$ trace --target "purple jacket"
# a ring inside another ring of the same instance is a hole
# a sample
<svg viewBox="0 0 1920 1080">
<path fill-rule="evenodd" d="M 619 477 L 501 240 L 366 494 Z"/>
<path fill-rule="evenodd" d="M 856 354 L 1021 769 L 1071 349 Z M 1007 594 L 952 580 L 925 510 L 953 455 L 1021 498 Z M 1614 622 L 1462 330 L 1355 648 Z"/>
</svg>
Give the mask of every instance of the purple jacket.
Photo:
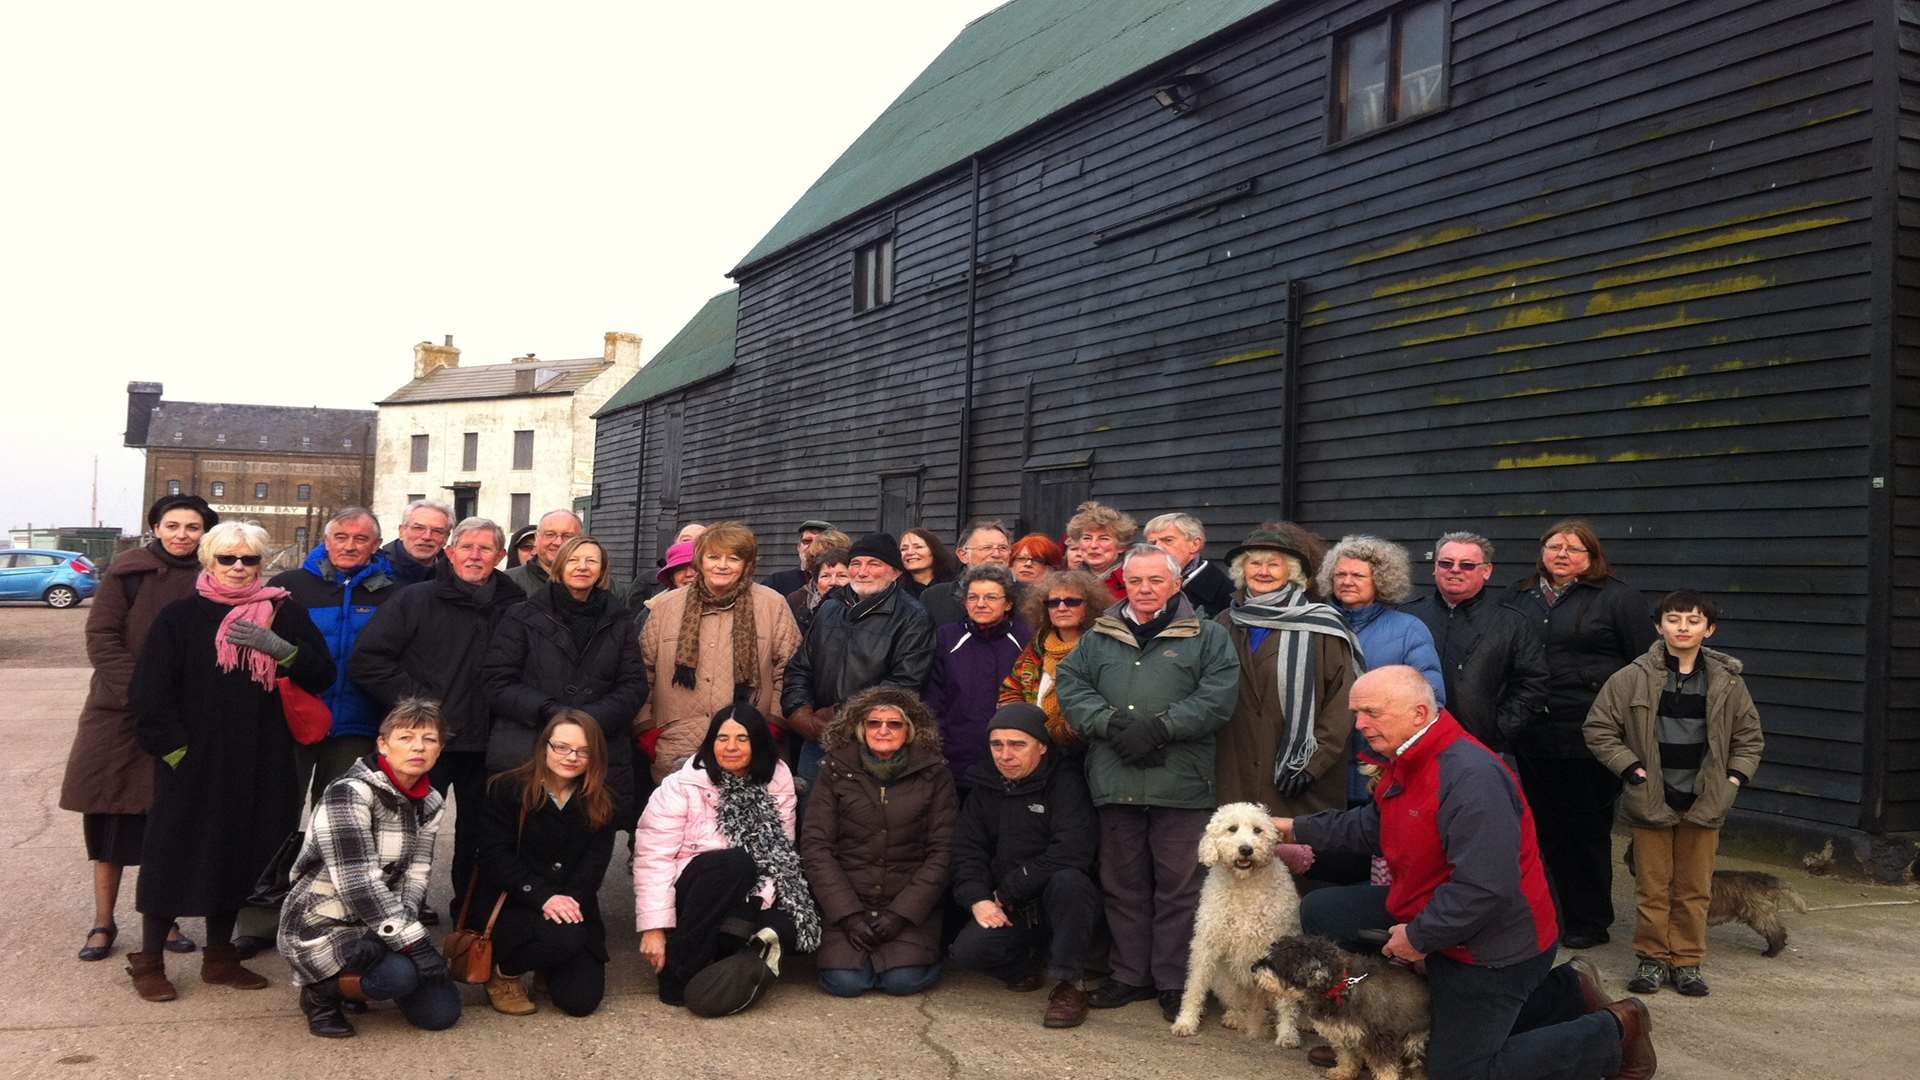
<svg viewBox="0 0 1920 1080">
<path fill-rule="evenodd" d="M 987 757 L 988 724 L 997 710 L 1000 687 L 1031 638 L 1031 630 L 1018 620 L 1009 620 L 983 632 L 968 620 L 938 627 L 935 636 L 934 661 L 924 700 L 939 721 L 946 758 L 957 785 L 962 784 L 970 767 Z"/>
</svg>

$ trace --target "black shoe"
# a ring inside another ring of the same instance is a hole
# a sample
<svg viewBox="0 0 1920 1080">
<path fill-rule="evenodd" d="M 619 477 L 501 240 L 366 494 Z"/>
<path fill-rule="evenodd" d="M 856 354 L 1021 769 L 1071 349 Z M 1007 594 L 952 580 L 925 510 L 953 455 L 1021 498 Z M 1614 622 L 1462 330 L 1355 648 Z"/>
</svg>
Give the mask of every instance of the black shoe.
<svg viewBox="0 0 1920 1080">
<path fill-rule="evenodd" d="M 419 912 L 418 921 L 425 926 L 437 926 L 440 922 L 440 918 L 437 912 L 430 906 L 423 902 Z"/>
<path fill-rule="evenodd" d="M 169 935 L 164 942 L 163 947 L 166 951 L 178 954 L 187 954 L 195 952 L 198 947 L 196 943 L 186 937 L 176 921 L 171 926 Z"/>
<path fill-rule="evenodd" d="M 1088 1007 L 1096 1009 L 1111 1009 L 1125 1006 L 1135 1002 L 1151 999 L 1156 996 L 1156 990 L 1151 986 L 1134 986 L 1109 978 L 1089 994 Z"/>
<path fill-rule="evenodd" d="M 321 1038 L 347 1038 L 356 1035 L 354 1027 L 347 1020 L 341 1008 L 342 1002 L 336 978 L 303 987 L 300 997 L 301 1008 L 307 1020 L 310 1033 Z"/>
<path fill-rule="evenodd" d="M 1593 932 L 1570 931 L 1562 937 L 1561 944 L 1568 949 L 1577 950 L 1582 950 L 1595 947 L 1610 942 L 1610 936 L 1605 929 Z"/>
<path fill-rule="evenodd" d="M 244 935 L 233 938 L 232 945 L 239 959 L 243 960 L 248 959 L 260 953 L 275 949 L 275 943 L 273 939 L 256 935 Z"/>
<path fill-rule="evenodd" d="M 104 935 L 106 942 L 97 946 L 83 943 L 83 947 L 78 953 L 78 958 L 83 961 L 97 961 L 105 959 L 111 954 L 114 943 L 117 938 L 117 924 L 110 922 L 107 926 L 91 928 L 87 936 L 88 941 L 94 935 Z"/>
<path fill-rule="evenodd" d="M 1167 1023 L 1172 1024 L 1179 1014 L 1183 992 L 1178 990 L 1159 991 L 1158 1000 L 1163 1017 Z"/>
<path fill-rule="evenodd" d="M 1038 972 L 1030 972 L 1023 975 L 1006 980 L 1005 984 L 1008 990 L 1018 993 L 1028 993 L 1040 989 L 1044 984 L 1044 976 Z"/>
</svg>

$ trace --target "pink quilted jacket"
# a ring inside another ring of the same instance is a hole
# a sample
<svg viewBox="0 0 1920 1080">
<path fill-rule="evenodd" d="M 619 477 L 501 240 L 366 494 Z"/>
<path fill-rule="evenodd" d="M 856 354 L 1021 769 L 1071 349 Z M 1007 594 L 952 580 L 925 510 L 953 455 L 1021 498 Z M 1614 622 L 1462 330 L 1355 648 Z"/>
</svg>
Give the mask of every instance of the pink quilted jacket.
<svg viewBox="0 0 1920 1080">
<path fill-rule="evenodd" d="M 675 883 L 686 866 L 697 855 L 734 846 L 719 829 L 719 791 L 705 771 L 690 761 L 665 778 L 650 798 L 637 827 L 633 865 L 637 930 L 668 929 L 676 925 Z M 794 840 L 796 796 L 792 774 L 783 762 L 776 762 L 774 775 L 768 785 L 789 841 Z M 759 893 L 763 908 L 773 903 L 773 886 L 765 884 Z"/>
</svg>

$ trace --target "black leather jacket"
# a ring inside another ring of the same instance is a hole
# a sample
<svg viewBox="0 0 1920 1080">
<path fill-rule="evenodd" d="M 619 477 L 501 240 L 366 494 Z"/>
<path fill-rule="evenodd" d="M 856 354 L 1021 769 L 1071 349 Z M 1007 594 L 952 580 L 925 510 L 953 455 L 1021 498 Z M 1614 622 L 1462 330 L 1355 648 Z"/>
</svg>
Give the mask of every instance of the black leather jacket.
<svg viewBox="0 0 1920 1080">
<path fill-rule="evenodd" d="M 1557 604 L 1549 607 L 1530 580 L 1515 585 L 1508 602 L 1529 618 L 1543 641 L 1550 676 L 1544 721 L 1530 726 L 1514 743 L 1515 752 L 1541 757 L 1577 758 L 1590 756 L 1580 728 L 1606 679 L 1644 653 L 1658 635 L 1649 603 L 1642 593 L 1612 576 L 1597 584 L 1577 580 Z"/>
<path fill-rule="evenodd" d="M 1543 646 L 1528 617 L 1495 590 L 1485 589 L 1475 597 L 1451 608 L 1437 593 L 1404 605 L 1401 609 L 1418 617 L 1429 629 L 1441 660 L 1448 709 L 1470 734 L 1496 752 L 1506 751 L 1511 740 L 1538 719 L 1547 701 L 1549 676 Z"/>
<path fill-rule="evenodd" d="M 924 607 L 896 584 L 880 596 L 859 602 L 848 585 L 835 590 L 816 608 L 802 645 L 787 666 L 781 702 L 783 712 L 790 713 L 800 708 L 837 705 L 862 690 L 885 684 L 921 693 L 931 669 L 935 629 Z"/>
</svg>

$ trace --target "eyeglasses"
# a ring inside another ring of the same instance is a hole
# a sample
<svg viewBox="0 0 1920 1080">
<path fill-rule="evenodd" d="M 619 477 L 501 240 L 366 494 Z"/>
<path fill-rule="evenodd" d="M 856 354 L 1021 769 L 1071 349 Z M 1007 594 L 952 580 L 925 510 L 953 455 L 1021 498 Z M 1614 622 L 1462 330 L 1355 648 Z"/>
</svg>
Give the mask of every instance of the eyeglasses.
<svg viewBox="0 0 1920 1080">
<path fill-rule="evenodd" d="M 904 731 L 907 725 L 905 721 L 901 720 L 869 719 L 864 722 L 865 728 L 869 730 L 895 730 Z"/>
<path fill-rule="evenodd" d="M 1087 601 L 1082 597 L 1049 597 L 1044 602 L 1046 607 L 1077 608 L 1084 606 Z"/>
<path fill-rule="evenodd" d="M 553 754 L 564 759 L 579 759 L 584 760 L 590 758 L 592 752 L 586 747 L 576 747 L 553 741 L 548 741 L 546 745 Z"/>
<path fill-rule="evenodd" d="M 262 556 L 255 554 L 240 555 L 236 554 L 218 554 L 213 557 L 217 563 L 223 566 L 232 566 L 237 563 L 249 567 L 254 567 L 260 565 L 262 561 Z"/>
<path fill-rule="evenodd" d="M 407 531 L 428 536 L 443 536 L 449 533 L 450 529 L 446 527 L 433 527 L 415 523 L 410 523 L 404 527 Z"/>
<path fill-rule="evenodd" d="M 1017 565 L 1026 564 L 1039 565 L 1044 561 L 1036 556 L 1023 554 L 1016 556 L 1011 560 L 1012 564 Z"/>
<path fill-rule="evenodd" d="M 1587 554 L 1589 549 L 1563 544 L 1556 544 L 1544 547 L 1545 552 L 1554 555 L 1570 555 Z"/>
<path fill-rule="evenodd" d="M 996 604 L 1005 602 L 1005 596 L 999 593 L 987 595 L 969 593 L 965 598 L 965 603 L 969 605 Z"/>
<path fill-rule="evenodd" d="M 968 547 L 969 552 L 988 555 L 1005 555 L 1011 551 L 1011 546 L 1007 544 L 975 544 Z"/>
<path fill-rule="evenodd" d="M 1435 565 L 1438 569 L 1446 571 L 1458 570 L 1464 572 L 1472 572 L 1487 564 L 1480 562 L 1469 560 L 1435 559 Z"/>
</svg>

